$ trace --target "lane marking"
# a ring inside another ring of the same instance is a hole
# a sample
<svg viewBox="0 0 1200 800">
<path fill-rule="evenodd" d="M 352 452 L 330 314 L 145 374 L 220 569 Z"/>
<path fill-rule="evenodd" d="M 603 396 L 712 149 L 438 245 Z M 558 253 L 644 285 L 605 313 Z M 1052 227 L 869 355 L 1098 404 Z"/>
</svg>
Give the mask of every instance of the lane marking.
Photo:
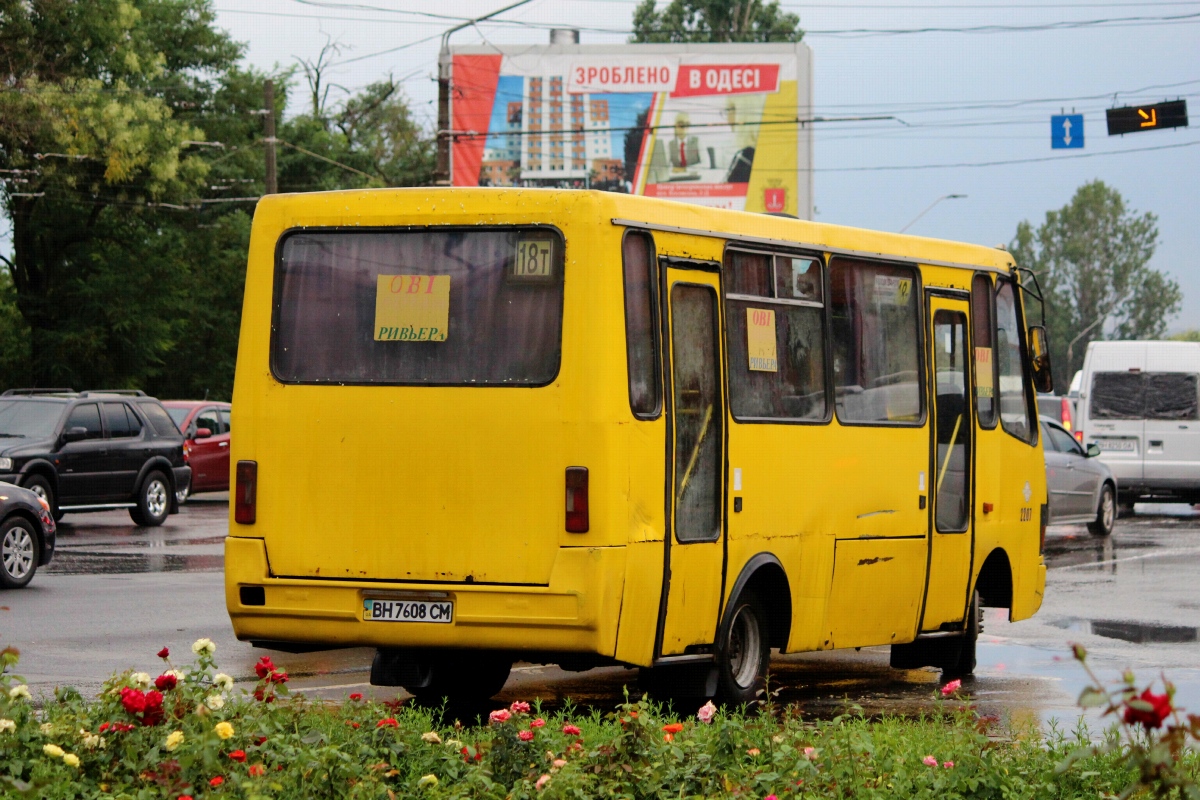
<svg viewBox="0 0 1200 800">
<path fill-rule="evenodd" d="M 1047 571 L 1062 571 L 1087 568 L 1093 568 L 1155 558 L 1170 557 L 1181 555 L 1193 555 L 1200 554 L 1200 548 L 1188 548 L 1186 549 L 1166 550 L 1153 553 L 1081 564 L 1077 564 L 1060 567 L 1050 567 Z"/>
</svg>

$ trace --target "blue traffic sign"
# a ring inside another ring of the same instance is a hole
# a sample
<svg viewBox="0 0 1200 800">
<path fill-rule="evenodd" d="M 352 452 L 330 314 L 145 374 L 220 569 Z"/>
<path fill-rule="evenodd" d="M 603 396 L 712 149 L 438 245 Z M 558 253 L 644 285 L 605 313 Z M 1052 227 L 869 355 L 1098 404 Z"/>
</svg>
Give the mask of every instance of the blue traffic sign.
<svg viewBox="0 0 1200 800">
<path fill-rule="evenodd" d="M 1070 115 L 1052 115 L 1051 121 L 1052 135 L 1052 149 L 1079 148 L 1084 148 L 1084 127 L 1083 114 L 1072 114 Z"/>
</svg>

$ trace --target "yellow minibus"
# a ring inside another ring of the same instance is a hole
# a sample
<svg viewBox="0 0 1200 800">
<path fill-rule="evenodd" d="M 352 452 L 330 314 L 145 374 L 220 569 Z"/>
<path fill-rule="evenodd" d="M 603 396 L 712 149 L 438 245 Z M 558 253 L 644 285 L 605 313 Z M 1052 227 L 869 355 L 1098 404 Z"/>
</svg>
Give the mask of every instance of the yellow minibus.
<svg viewBox="0 0 1200 800">
<path fill-rule="evenodd" d="M 763 682 L 772 653 L 890 645 L 894 667 L 936 666 L 953 675 L 972 671 L 982 606 L 1007 608 L 1010 621 L 1030 617 L 1042 604 L 1047 491 L 1033 388 L 1048 379 L 1044 329 L 1026 324 L 1026 288 L 1010 255 L 1002 250 L 597 191 L 422 188 L 277 195 L 261 199 L 253 222 L 234 393 L 234 493 L 225 562 L 226 602 L 238 638 L 282 649 L 373 646 L 372 683 L 403 687 L 418 697 L 487 698 L 500 691 L 515 660 L 558 664 L 572 671 L 613 664 L 641 667 L 656 685 L 735 703 L 751 699 Z"/>
</svg>

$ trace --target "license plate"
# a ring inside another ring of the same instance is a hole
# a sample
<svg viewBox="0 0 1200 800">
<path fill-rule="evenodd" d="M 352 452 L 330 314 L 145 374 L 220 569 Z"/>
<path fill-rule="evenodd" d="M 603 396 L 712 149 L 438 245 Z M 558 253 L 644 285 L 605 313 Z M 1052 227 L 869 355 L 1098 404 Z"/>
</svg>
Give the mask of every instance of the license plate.
<svg viewBox="0 0 1200 800">
<path fill-rule="evenodd" d="M 1107 451 L 1126 452 L 1136 452 L 1136 440 L 1132 439 L 1097 439 L 1096 441 L 1101 450 Z"/>
<path fill-rule="evenodd" d="M 364 602 L 363 621 L 439 623 L 448 624 L 453 622 L 454 603 L 450 600 L 429 600 L 387 599 L 365 598 Z"/>
</svg>

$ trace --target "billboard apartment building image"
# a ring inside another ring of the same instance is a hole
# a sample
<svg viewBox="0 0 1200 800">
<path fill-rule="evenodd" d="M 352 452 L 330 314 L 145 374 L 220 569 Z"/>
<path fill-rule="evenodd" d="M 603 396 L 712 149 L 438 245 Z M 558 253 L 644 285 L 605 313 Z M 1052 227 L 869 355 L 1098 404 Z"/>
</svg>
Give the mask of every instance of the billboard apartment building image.
<svg viewBox="0 0 1200 800">
<path fill-rule="evenodd" d="M 803 219 L 812 219 L 812 57 L 806 44 L 778 44 L 470 46 L 451 49 L 451 183 L 456 186 L 515 186 L 605 189 L 737 210 L 794 214 Z"/>
</svg>

